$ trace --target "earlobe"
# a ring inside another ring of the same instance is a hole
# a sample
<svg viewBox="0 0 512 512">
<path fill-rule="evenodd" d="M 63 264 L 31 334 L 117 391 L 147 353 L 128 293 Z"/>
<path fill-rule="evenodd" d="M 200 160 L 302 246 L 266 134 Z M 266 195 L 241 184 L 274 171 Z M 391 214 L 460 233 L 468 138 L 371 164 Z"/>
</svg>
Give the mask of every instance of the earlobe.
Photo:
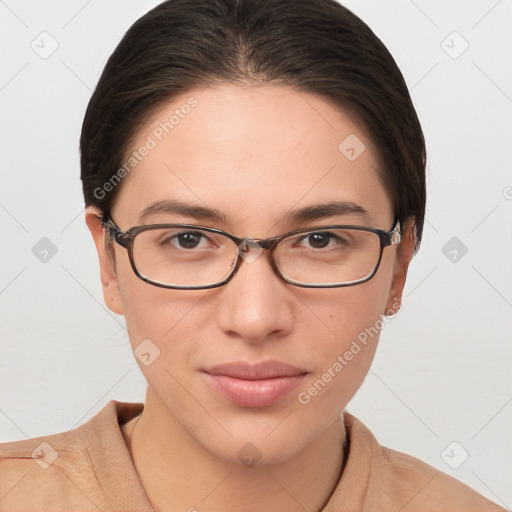
<svg viewBox="0 0 512 512">
<path fill-rule="evenodd" d="M 115 314 L 123 315 L 123 310 L 118 281 L 114 257 L 107 246 L 105 238 L 105 232 L 101 220 L 102 212 L 96 207 L 90 206 L 86 208 L 86 223 L 92 235 L 97 251 L 99 261 L 101 281 L 105 303 Z"/>
<path fill-rule="evenodd" d="M 404 225 L 402 231 L 402 240 L 400 243 L 395 261 L 394 270 L 388 300 L 386 307 L 385 315 L 390 316 L 396 314 L 401 308 L 402 296 L 405 285 L 408 268 L 413 255 L 416 238 L 415 226 L 413 220 L 408 220 Z"/>
</svg>

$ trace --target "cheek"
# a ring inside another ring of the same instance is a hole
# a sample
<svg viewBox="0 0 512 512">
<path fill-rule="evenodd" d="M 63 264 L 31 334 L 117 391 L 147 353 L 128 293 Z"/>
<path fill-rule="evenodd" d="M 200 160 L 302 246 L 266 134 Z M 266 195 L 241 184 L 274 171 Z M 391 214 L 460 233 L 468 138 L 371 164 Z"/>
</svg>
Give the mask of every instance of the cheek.
<svg viewBox="0 0 512 512">
<path fill-rule="evenodd" d="M 178 323 L 179 319 L 185 315 L 190 306 L 182 291 L 181 300 L 177 299 L 178 290 L 164 289 L 147 283 L 136 276 L 127 260 L 120 261 L 117 267 L 120 295 L 129 335 L 133 349 L 144 339 L 155 340 L 160 346 L 166 335 L 170 333 L 174 325 Z"/>
<path fill-rule="evenodd" d="M 366 329 L 376 324 L 385 311 L 389 293 L 391 280 L 388 262 L 384 264 L 370 281 L 358 285 L 321 291 L 302 297 L 302 302 L 310 312 L 304 311 L 302 318 L 325 332 L 326 340 L 330 340 L 326 346 L 340 349 Z"/>
<path fill-rule="evenodd" d="M 309 322 L 304 317 L 304 328 L 309 324 L 309 336 L 314 347 L 309 347 L 314 355 L 315 371 L 302 389 L 303 399 L 298 401 L 304 405 L 315 402 L 314 408 L 327 409 L 335 404 L 335 408 L 341 410 L 348 402 L 362 383 L 368 371 L 374 356 L 381 330 L 386 323 L 383 318 L 389 290 L 390 276 L 387 262 L 370 281 L 356 286 L 337 289 L 305 299 L 303 304 L 310 310 L 308 314 Z M 311 321 L 311 311 L 316 312 L 315 319 Z"/>
<path fill-rule="evenodd" d="M 130 342 L 135 355 L 140 362 L 139 354 L 142 350 L 157 353 L 159 358 L 154 360 L 157 364 L 149 366 L 139 365 L 149 381 L 154 370 L 166 368 L 174 374 L 181 374 L 189 365 L 197 348 L 195 344 L 195 336 L 203 327 L 199 323 L 196 312 L 210 290 L 189 291 L 160 288 L 143 281 L 135 275 L 129 263 L 120 267 L 118 272 L 120 293 Z"/>
<path fill-rule="evenodd" d="M 314 370 L 297 394 L 297 400 L 304 424 L 310 429 L 324 428 L 334 420 L 348 404 L 363 382 L 367 374 L 374 356 L 381 328 L 380 312 L 382 301 L 375 286 L 370 285 L 366 287 L 362 285 L 358 287 L 346 288 L 344 292 L 339 294 L 337 307 L 332 306 L 332 300 L 323 306 L 323 310 L 329 312 L 329 333 L 318 340 L 312 352 L 314 356 Z"/>
</svg>

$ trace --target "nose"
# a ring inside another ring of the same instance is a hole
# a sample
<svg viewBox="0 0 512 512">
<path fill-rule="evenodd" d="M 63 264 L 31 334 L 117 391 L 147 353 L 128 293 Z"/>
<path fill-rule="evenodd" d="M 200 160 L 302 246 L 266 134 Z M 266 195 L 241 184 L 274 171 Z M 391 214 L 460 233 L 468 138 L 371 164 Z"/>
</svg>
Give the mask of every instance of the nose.
<svg viewBox="0 0 512 512">
<path fill-rule="evenodd" d="M 245 252 L 239 269 L 235 275 L 227 284 L 222 287 L 222 295 L 219 305 L 217 320 L 221 329 L 232 337 L 236 337 L 249 343 L 257 343 L 289 334 L 293 328 L 293 295 L 288 288 L 290 286 L 279 278 L 270 265 L 267 250 L 257 254 L 257 250 L 252 247 L 249 251 Z M 256 255 L 251 251 L 256 251 Z"/>
</svg>

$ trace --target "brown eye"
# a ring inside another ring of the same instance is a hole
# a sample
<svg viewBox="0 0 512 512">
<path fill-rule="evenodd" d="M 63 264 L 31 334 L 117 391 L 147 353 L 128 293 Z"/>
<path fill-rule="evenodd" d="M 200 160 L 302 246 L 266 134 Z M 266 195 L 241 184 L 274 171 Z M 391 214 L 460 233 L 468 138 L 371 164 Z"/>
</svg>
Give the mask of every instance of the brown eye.
<svg viewBox="0 0 512 512">
<path fill-rule="evenodd" d="M 308 242 L 312 248 L 318 249 L 326 247 L 329 243 L 333 234 L 326 232 L 321 232 L 317 233 L 310 234 L 307 238 Z"/>
<path fill-rule="evenodd" d="M 299 245 L 307 249 L 323 249 L 327 247 L 333 248 L 343 248 L 349 246 L 350 242 L 340 234 L 327 231 L 323 232 L 314 232 L 303 236 L 299 241 Z"/>
<path fill-rule="evenodd" d="M 174 237 L 173 238 L 173 242 L 176 241 L 180 248 L 187 249 L 193 249 L 197 247 L 201 241 L 201 238 L 204 236 L 200 233 L 196 232 L 188 232 L 186 233 L 182 233 Z"/>
</svg>

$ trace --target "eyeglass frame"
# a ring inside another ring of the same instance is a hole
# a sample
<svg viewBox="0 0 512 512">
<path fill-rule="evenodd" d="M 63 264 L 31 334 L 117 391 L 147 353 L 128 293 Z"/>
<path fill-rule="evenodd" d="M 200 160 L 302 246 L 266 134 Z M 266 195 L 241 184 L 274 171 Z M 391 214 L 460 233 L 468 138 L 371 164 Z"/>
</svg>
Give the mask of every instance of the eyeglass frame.
<svg viewBox="0 0 512 512">
<path fill-rule="evenodd" d="M 212 289 L 225 285 L 234 277 L 241 265 L 241 261 L 244 259 L 239 250 L 240 245 L 245 242 L 256 243 L 264 250 L 268 251 L 270 265 L 275 274 L 288 284 L 304 288 L 338 288 L 362 284 L 373 278 L 379 269 L 384 248 L 388 246 L 400 244 L 402 240 L 401 225 L 397 215 L 395 217 L 392 228 L 388 231 L 378 228 L 354 225 L 326 225 L 315 227 L 303 228 L 273 237 L 262 239 L 257 239 L 250 237 L 241 238 L 219 229 L 200 225 L 175 223 L 141 225 L 132 227 L 124 231 L 119 228 L 107 213 L 100 218 L 103 227 L 113 235 L 114 241 L 127 250 L 130 263 L 135 275 L 143 281 L 161 288 L 187 290 Z M 133 254 L 133 246 L 136 235 L 144 231 L 177 227 L 197 229 L 226 236 L 237 245 L 237 260 L 230 274 L 221 282 L 210 285 L 196 286 L 169 285 L 153 281 L 140 273 L 135 264 Z M 274 257 L 274 253 L 278 245 L 284 240 L 296 235 L 308 232 L 318 232 L 333 229 L 348 229 L 346 228 L 375 233 L 380 239 L 380 249 L 378 261 L 373 271 L 367 277 L 348 283 L 322 285 L 310 284 L 303 284 L 291 281 L 282 274 L 278 267 Z"/>
</svg>

